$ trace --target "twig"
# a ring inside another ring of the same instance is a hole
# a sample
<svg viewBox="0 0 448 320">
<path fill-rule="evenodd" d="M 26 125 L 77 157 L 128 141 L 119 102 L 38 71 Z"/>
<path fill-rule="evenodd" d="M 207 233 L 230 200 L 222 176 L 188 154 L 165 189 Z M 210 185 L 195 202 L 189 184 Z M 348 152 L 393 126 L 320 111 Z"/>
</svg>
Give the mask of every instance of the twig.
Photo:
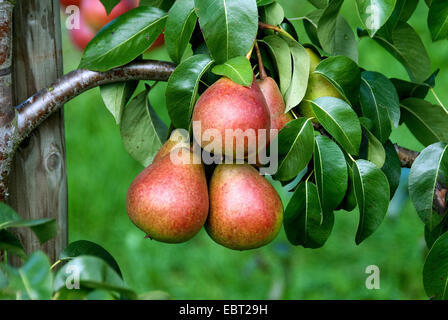
<svg viewBox="0 0 448 320">
<path fill-rule="evenodd" d="M 287 32 L 283 29 L 279 27 L 271 25 L 261 22 L 258 23 L 260 29 L 269 29 L 277 32 L 284 35 L 285 36 L 293 40 L 294 41 L 296 41 L 294 37 L 292 36 Z"/>
<path fill-rule="evenodd" d="M 408 148 L 401 147 L 396 144 L 394 145 L 401 163 L 402 168 L 411 168 L 412 165 L 419 154 L 419 152 L 407 149 Z"/>
<path fill-rule="evenodd" d="M 263 80 L 267 78 L 267 74 L 265 69 L 264 66 L 261 54 L 257 41 L 255 41 L 255 46 L 258 62 L 259 71 L 260 79 Z"/>
</svg>

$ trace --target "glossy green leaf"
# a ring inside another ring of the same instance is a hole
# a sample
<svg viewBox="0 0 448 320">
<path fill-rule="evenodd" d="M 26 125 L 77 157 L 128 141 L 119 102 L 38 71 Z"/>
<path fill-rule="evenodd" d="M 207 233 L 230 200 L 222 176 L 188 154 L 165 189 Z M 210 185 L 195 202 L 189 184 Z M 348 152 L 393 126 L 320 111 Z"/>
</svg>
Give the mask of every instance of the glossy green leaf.
<svg viewBox="0 0 448 320">
<path fill-rule="evenodd" d="M 418 4 L 419 0 L 396 0 L 395 7 L 390 17 L 386 23 L 380 30 L 386 35 L 388 39 L 392 39 L 392 35 L 393 31 L 400 21 L 407 22 L 416 9 Z"/>
<path fill-rule="evenodd" d="M 274 176 L 275 180 L 287 181 L 292 179 L 298 175 L 301 170 L 305 168 L 305 167 L 311 159 L 313 151 L 314 139 L 314 132 L 311 120 L 304 118 L 300 118 L 289 122 L 281 129 L 276 137 L 278 144 L 278 158 L 279 163 L 277 172 Z"/>
<path fill-rule="evenodd" d="M 254 75 L 253 72 L 252 67 L 248 59 L 243 56 L 239 56 L 241 57 L 236 57 L 231 59 L 220 65 L 217 65 L 212 68 L 212 72 L 218 75 L 225 76 L 229 78 L 234 82 L 244 86 L 249 86 L 252 84 Z"/>
<path fill-rule="evenodd" d="M 171 59 L 176 63 L 180 63 L 188 44 L 190 40 L 196 24 L 197 18 L 194 7 L 194 0 L 184 0 L 180 1 L 176 1 L 170 10 L 167 18 L 165 32 L 164 31 L 166 48 Z"/>
<path fill-rule="evenodd" d="M 263 6 L 273 3 L 276 0 L 257 0 L 256 2 L 258 7 Z"/>
<path fill-rule="evenodd" d="M 124 107 L 128 102 L 137 87 L 138 83 L 137 81 L 126 81 L 128 82 L 115 83 L 104 85 L 100 87 L 100 93 L 104 103 L 106 107 L 114 117 L 117 124 L 120 124 L 123 111 Z"/>
<path fill-rule="evenodd" d="M 20 241 L 15 235 L 11 233 L 6 230 L 0 230 L 0 251 L 4 251 L 8 253 L 9 254 L 13 254 L 23 259 L 27 257 L 26 253 Z"/>
<path fill-rule="evenodd" d="M 440 141 L 448 143 L 448 111 L 439 105 L 436 105 L 422 99 L 410 98 L 405 100 L 401 101 L 401 105 L 402 119 L 403 121 L 414 135 L 423 145 L 427 146 L 433 143 Z"/>
<path fill-rule="evenodd" d="M 362 73 L 362 77 L 360 91 L 360 102 L 363 115 L 371 120 L 373 125 L 372 132 L 383 144 L 388 139 L 392 131 L 392 123 L 397 128 L 400 120 L 400 113 L 399 98 L 395 88 L 391 81 L 386 77 L 379 73 L 366 71 Z"/>
<path fill-rule="evenodd" d="M 386 156 L 385 150 L 382 143 L 377 139 L 374 134 L 367 129 L 363 124 L 362 126 L 363 134 L 367 142 L 365 155 L 365 159 L 375 164 L 377 167 L 382 168 L 385 162 Z"/>
<path fill-rule="evenodd" d="M 285 39 L 289 46 L 292 58 L 293 64 L 293 71 L 290 86 L 287 90 L 284 96 L 286 107 L 285 112 L 288 112 L 296 106 L 301 102 L 306 93 L 308 83 L 310 66 L 310 58 L 308 54 L 303 46 L 297 42 L 289 39 Z"/>
<path fill-rule="evenodd" d="M 424 99 L 427 95 L 431 86 L 425 83 L 417 83 L 404 80 L 395 78 L 390 78 L 391 81 L 395 87 L 399 97 L 399 101 L 409 98 L 417 98 Z"/>
<path fill-rule="evenodd" d="M 392 14 L 397 0 L 356 0 L 357 8 L 360 17 L 364 25 L 367 29 L 371 37 L 383 26 Z"/>
<path fill-rule="evenodd" d="M 390 191 L 388 181 L 384 173 L 376 165 L 366 160 L 360 159 L 355 162 L 353 166 L 353 183 L 356 199 L 360 214 L 359 222 L 355 240 L 358 245 L 377 230 L 382 222 L 387 212 L 390 198 Z"/>
<path fill-rule="evenodd" d="M 377 32 L 373 39 L 374 39 L 399 61 L 406 69 L 412 81 L 417 82 L 422 82 L 427 79 L 431 72 L 431 64 L 429 56 L 420 37 L 412 27 L 405 22 L 399 22 L 393 31 L 390 39 L 388 39 L 388 35 L 383 32 Z"/>
<path fill-rule="evenodd" d="M 384 148 L 386 156 L 384 164 L 381 169 L 385 174 L 388 180 L 390 188 L 390 194 L 392 198 L 400 183 L 401 173 L 401 162 L 399 158 L 396 150 L 394 146 L 390 140 L 389 140 L 384 144 Z"/>
<path fill-rule="evenodd" d="M 110 293 L 109 291 L 101 289 L 96 289 L 98 290 L 94 290 L 87 294 L 86 299 L 87 300 L 102 301 L 113 300 L 117 300 L 115 296 Z"/>
<path fill-rule="evenodd" d="M 322 15 L 323 11 L 323 9 L 318 9 L 309 13 L 304 17 L 303 22 L 304 27 L 307 34 L 313 44 L 319 47 L 321 46 L 318 37 L 317 32 L 318 24 L 319 20 Z"/>
<path fill-rule="evenodd" d="M 123 143 L 126 150 L 133 158 L 145 167 L 152 163 L 154 157 L 163 144 L 167 135 L 167 127 L 161 120 L 154 111 L 148 100 L 148 89 L 135 97 L 124 110 L 120 127 L 120 131 Z"/>
<path fill-rule="evenodd" d="M 279 79 L 281 93 L 285 94 L 291 84 L 292 74 L 292 58 L 289 46 L 287 42 L 282 38 L 278 36 L 272 35 L 273 36 L 268 36 L 263 39 L 263 42 L 267 47 L 274 61 Z"/>
<path fill-rule="evenodd" d="M 435 300 L 448 300 L 448 232 L 439 237 L 435 242 L 428 254 L 423 269 L 423 282 L 425 290 L 428 296 Z"/>
<path fill-rule="evenodd" d="M 29 258 L 23 266 L 18 269 L 8 266 L 6 268 L 9 282 L 8 287 L 15 291 L 17 300 L 50 300 L 51 298 L 53 287 L 53 280 L 50 268 L 50 263 L 46 255 L 42 252 L 36 250 Z"/>
<path fill-rule="evenodd" d="M 280 25 L 283 21 L 285 17 L 285 14 L 283 8 L 279 3 L 275 2 L 271 3 L 271 4 L 264 6 L 260 9 L 261 21 L 270 25 L 274 25 L 276 26 Z"/>
<path fill-rule="evenodd" d="M 97 71 L 104 71 L 129 63 L 147 50 L 156 39 L 162 31 L 165 25 L 166 17 L 166 13 L 160 9 L 142 6 L 129 11 L 125 13 L 107 25 L 90 41 L 85 50 L 79 67 Z"/>
<path fill-rule="evenodd" d="M 176 0 L 140 0 L 140 6 L 146 6 L 153 7 L 161 9 L 165 11 L 167 11 L 171 8 L 175 1 Z"/>
<path fill-rule="evenodd" d="M 337 56 L 328 58 L 319 63 L 314 72 L 320 74 L 329 80 L 335 87 L 352 105 L 356 105 L 359 99 L 359 91 L 361 80 L 361 74 L 358 65 L 350 59 L 344 56 Z"/>
<path fill-rule="evenodd" d="M 312 101 L 313 112 L 320 123 L 333 137 L 343 148 L 347 152 L 354 155 L 358 154 L 362 136 L 361 126 L 358 118 L 356 114 L 353 110 L 347 103 L 340 99 L 332 97 L 322 97 Z"/>
<path fill-rule="evenodd" d="M 288 204 L 285 210 L 284 219 L 284 226 L 287 238 L 292 245 L 301 245 L 306 248 L 318 248 L 323 246 L 328 238 L 332 230 L 334 222 L 334 215 L 332 211 L 324 212 L 321 207 L 319 199 L 318 189 L 312 182 L 302 182 L 298 186 Z"/>
<path fill-rule="evenodd" d="M 334 0 L 329 2 L 328 6 L 324 10 L 318 22 L 317 34 L 319 42 L 322 46 L 323 50 L 332 55 L 344 55 L 356 62 L 358 61 L 358 56 L 357 41 L 353 31 L 347 22 L 339 13 L 343 0 Z"/>
<path fill-rule="evenodd" d="M 428 26 L 431 33 L 432 40 L 435 41 L 444 39 L 448 38 L 448 2 L 445 0 L 433 0 L 429 9 L 428 18 Z"/>
<path fill-rule="evenodd" d="M 409 195 L 419 216 L 431 231 L 438 225 L 439 225 L 443 218 L 443 213 L 436 212 L 433 207 L 433 203 L 435 195 L 435 191 L 437 184 L 441 177 L 441 172 L 448 172 L 448 144 L 439 142 L 429 146 L 423 150 L 414 162 L 410 171 L 409 178 Z"/>
<path fill-rule="evenodd" d="M 321 9 L 325 8 L 328 4 L 328 0 L 308 0 L 311 4 L 317 8 Z"/>
<path fill-rule="evenodd" d="M 116 271 L 112 268 L 102 259 L 92 256 L 83 255 L 75 258 L 66 263 L 56 274 L 54 282 L 54 287 L 55 291 L 65 288 L 67 283 L 73 284 L 74 278 L 78 277 L 81 288 L 104 289 L 121 293 L 134 300 L 137 296 L 124 282 Z"/>
<path fill-rule="evenodd" d="M 246 55 L 252 47 L 258 30 L 258 14 L 257 5 L 255 0 L 238 1 L 239 0 L 195 0 L 196 12 L 199 18 L 201 29 L 211 55 L 217 63 L 223 63 L 234 57 Z"/>
<path fill-rule="evenodd" d="M 48 219 L 26 220 L 21 219 L 15 211 L 10 207 L 2 202 L 0 202 L 0 230 L 11 228 L 21 228 L 26 227 L 30 228 L 33 232 L 38 238 L 41 244 L 46 242 L 56 236 L 57 232 L 57 225 L 55 219 Z"/>
<path fill-rule="evenodd" d="M 332 210 L 338 207 L 346 194 L 348 183 L 348 175 L 346 161 L 343 153 L 337 144 L 327 137 L 323 136 L 315 136 L 314 155 L 314 162 L 315 178 L 321 204 L 325 210 Z"/>
<path fill-rule="evenodd" d="M 183 128 L 187 130 L 189 129 L 192 113 L 197 97 L 199 82 L 202 76 L 210 67 L 213 63 L 209 56 L 202 54 L 198 54 L 187 59 L 178 66 L 169 78 L 166 91 L 166 102 L 169 115 L 175 128 Z"/>
<path fill-rule="evenodd" d="M 103 5 L 105 9 L 107 14 L 109 15 L 115 6 L 120 3 L 120 0 L 101 0 L 101 2 Z"/>
<path fill-rule="evenodd" d="M 122 278 L 122 274 L 118 264 L 112 255 L 106 250 L 101 246 L 93 242 L 85 240 L 81 240 L 70 243 L 62 252 L 59 257 L 60 260 L 69 260 L 79 256 L 85 255 L 94 256 L 102 259 L 107 262 L 110 267 L 112 267 Z"/>
</svg>

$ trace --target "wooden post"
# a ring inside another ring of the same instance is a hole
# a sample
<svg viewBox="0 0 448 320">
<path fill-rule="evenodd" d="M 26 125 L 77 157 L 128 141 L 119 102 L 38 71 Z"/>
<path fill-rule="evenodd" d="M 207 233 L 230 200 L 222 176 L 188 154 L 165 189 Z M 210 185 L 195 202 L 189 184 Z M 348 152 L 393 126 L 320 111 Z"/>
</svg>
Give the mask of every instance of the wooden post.
<svg viewBox="0 0 448 320">
<path fill-rule="evenodd" d="M 56 218 L 58 222 L 58 236 L 41 247 L 37 238 L 30 232 L 26 230 L 20 231 L 19 237 L 25 249 L 28 253 L 39 249 L 44 251 L 52 262 L 56 260 L 60 252 L 67 244 L 67 189 L 66 172 L 63 111 L 61 110 L 51 116 L 22 143 L 15 156 L 12 172 L 9 181 L 10 191 L 9 204 L 25 219 Z M 14 10 L 13 39 L 13 80 L 16 105 L 43 88 L 48 86 L 63 74 L 60 13 L 59 0 L 17 0 Z"/>
</svg>

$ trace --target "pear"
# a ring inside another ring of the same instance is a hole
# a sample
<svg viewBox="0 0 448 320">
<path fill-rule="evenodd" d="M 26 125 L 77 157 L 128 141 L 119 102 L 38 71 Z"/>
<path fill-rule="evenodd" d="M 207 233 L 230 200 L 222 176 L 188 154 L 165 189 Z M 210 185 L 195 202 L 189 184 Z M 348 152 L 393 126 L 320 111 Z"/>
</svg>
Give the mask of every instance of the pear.
<svg viewBox="0 0 448 320">
<path fill-rule="evenodd" d="M 199 232 L 206 220 L 209 208 L 208 189 L 204 169 L 198 157 L 185 147 L 176 148 L 176 157 L 172 157 L 172 151 L 159 158 L 137 176 L 130 186 L 127 195 L 127 211 L 131 221 L 152 239 L 168 243 L 179 243 L 187 241 Z"/>
<path fill-rule="evenodd" d="M 275 129 L 279 131 L 284 127 L 284 125 L 293 119 L 289 113 L 285 113 L 286 107 L 283 97 L 277 84 L 274 79 L 270 77 L 263 78 L 265 79 L 258 80 L 258 84 L 265 98 L 270 114 L 271 121 L 270 126 L 271 130 Z"/>
<path fill-rule="evenodd" d="M 188 141 L 188 137 L 185 136 L 181 130 L 177 129 L 175 129 L 170 135 L 170 137 L 164 144 L 158 152 L 155 157 L 152 163 L 156 162 L 168 154 L 174 149 L 185 147 L 183 148 L 190 148 L 190 145 Z"/>
<path fill-rule="evenodd" d="M 210 210 L 205 229 L 214 241 L 228 248 L 238 250 L 246 250 L 261 247 L 271 242 L 280 231 L 283 219 L 283 208 L 281 200 L 273 186 L 251 166 L 247 164 L 220 164 L 216 169 L 211 179 L 209 191 L 210 199 Z"/>
<path fill-rule="evenodd" d="M 310 58 L 310 72 L 307 90 L 302 102 L 298 105 L 298 112 L 303 116 L 309 118 L 315 118 L 312 120 L 314 123 L 318 123 L 312 108 L 311 101 L 321 97 L 327 96 L 339 98 L 344 99 L 338 90 L 323 76 L 314 72 L 316 68 L 321 61 L 321 58 L 317 56 L 311 48 L 305 48 Z"/>
<path fill-rule="evenodd" d="M 271 120 L 269 110 L 264 97 L 254 77 L 252 84 L 248 87 L 240 85 L 225 77 L 223 77 L 213 84 L 201 95 L 196 104 L 193 115 L 193 121 L 200 124 L 200 130 L 193 126 L 193 131 L 195 139 L 201 147 L 207 151 L 216 154 L 242 159 L 257 151 L 257 146 L 249 143 L 251 139 L 256 144 L 259 139 L 260 130 L 264 129 L 268 141 Z M 219 144 L 217 146 L 213 143 L 214 139 L 206 139 L 204 135 L 206 131 L 213 134 Z M 228 141 L 233 141 L 233 149 L 230 143 L 226 145 L 226 134 Z M 213 144 L 217 148 L 209 147 Z M 229 133 L 228 129 L 233 130 Z"/>
</svg>

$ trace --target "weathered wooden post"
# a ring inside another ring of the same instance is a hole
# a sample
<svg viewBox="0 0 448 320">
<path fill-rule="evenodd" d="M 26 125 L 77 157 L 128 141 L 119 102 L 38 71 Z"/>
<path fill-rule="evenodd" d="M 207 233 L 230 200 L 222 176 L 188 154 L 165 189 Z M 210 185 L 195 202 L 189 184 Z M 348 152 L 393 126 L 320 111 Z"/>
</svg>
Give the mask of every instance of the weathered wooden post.
<svg viewBox="0 0 448 320">
<path fill-rule="evenodd" d="M 29 136 L 20 146 L 16 153 L 12 170 L 9 181 L 9 204 L 25 219 L 56 218 L 58 222 L 58 236 L 47 243 L 41 248 L 39 242 L 32 233 L 26 230 L 22 230 L 19 236 L 26 251 L 30 252 L 40 248 L 46 252 L 51 260 L 55 260 L 59 253 L 67 245 L 67 191 L 63 110 L 59 110 L 52 115 Z M 13 25 L 13 65 L 12 72 L 15 106 L 41 89 L 47 87 L 63 74 L 60 14 L 59 0 L 17 0 L 14 8 Z"/>
</svg>

